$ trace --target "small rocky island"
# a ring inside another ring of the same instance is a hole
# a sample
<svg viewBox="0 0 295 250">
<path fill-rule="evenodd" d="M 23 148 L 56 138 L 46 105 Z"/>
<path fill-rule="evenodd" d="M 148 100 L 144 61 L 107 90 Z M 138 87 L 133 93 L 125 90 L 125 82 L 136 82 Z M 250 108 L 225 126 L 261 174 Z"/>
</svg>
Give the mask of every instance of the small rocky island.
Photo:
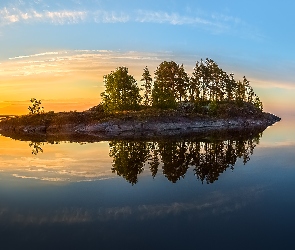
<svg viewBox="0 0 295 250">
<path fill-rule="evenodd" d="M 14 138 L 30 138 L 35 136 L 59 138 L 90 137 L 94 140 L 107 140 L 117 138 L 147 138 L 177 136 L 187 136 L 198 133 L 215 133 L 241 131 L 263 130 L 281 119 L 273 114 L 263 112 L 263 105 L 259 98 L 254 92 L 245 76 L 242 81 L 235 81 L 233 74 L 227 74 L 211 58 L 197 62 L 191 77 L 187 74 L 183 66 L 172 62 L 163 61 L 156 70 L 153 80 L 146 66 L 143 71 L 141 89 L 133 76 L 129 75 L 127 67 L 120 67 L 104 77 L 105 92 L 101 93 L 102 102 L 86 111 L 80 112 L 73 111 L 56 113 L 52 111 L 46 112 L 41 107 L 41 102 L 34 98 L 30 99 L 33 106 L 29 106 L 30 114 L 6 119 L 0 121 L 0 130 L 2 135 Z"/>
</svg>

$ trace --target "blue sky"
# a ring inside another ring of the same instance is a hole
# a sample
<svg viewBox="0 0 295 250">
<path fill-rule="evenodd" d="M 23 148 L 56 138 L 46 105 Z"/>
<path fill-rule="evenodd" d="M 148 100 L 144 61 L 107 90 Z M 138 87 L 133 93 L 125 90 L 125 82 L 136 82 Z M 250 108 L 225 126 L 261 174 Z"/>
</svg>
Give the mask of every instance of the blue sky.
<svg viewBox="0 0 295 250">
<path fill-rule="evenodd" d="M 152 72 L 159 63 L 158 59 L 171 60 L 184 64 L 189 73 L 192 69 L 196 60 L 208 57 L 213 59 L 226 71 L 234 72 L 239 77 L 246 75 L 270 111 L 282 104 L 289 107 L 295 104 L 292 96 L 295 92 L 294 72 L 295 68 L 294 31 L 293 26 L 295 22 L 294 14 L 295 2 L 290 0 L 282 1 L 211 1 L 191 1 L 187 0 L 177 1 L 155 1 L 129 0 L 125 1 L 75 0 L 58 1 L 52 0 L 24 0 L 12 1 L 2 0 L 0 4 L 0 85 L 2 105 L 6 107 L 16 100 L 23 101 L 29 100 L 28 81 L 37 81 L 45 87 L 30 85 L 32 91 L 45 100 L 65 103 L 59 95 L 48 94 L 46 78 L 54 67 L 55 79 L 50 82 L 53 88 L 64 84 L 63 94 L 69 92 L 69 102 L 79 102 L 77 98 L 88 99 L 78 95 L 79 89 L 86 94 L 94 91 L 89 87 L 94 85 L 102 90 L 102 75 L 106 72 L 97 68 L 97 75 L 94 74 L 95 68 L 91 69 L 92 76 L 86 76 L 90 65 L 117 67 L 116 63 L 126 64 L 131 72 L 134 66 L 134 75 L 140 77 L 141 66 L 147 64 Z M 60 64 L 60 54 L 64 54 L 62 60 L 74 61 L 78 64 L 70 69 Z M 15 89 L 15 81 L 19 89 L 18 94 L 14 95 L 11 91 Z M 88 68 L 83 75 L 83 62 Z M 79 75 L 78 79 L 74 73 L 75 66 Z M 39 68 L 51 69 L 46 72 Z M 74 85 L 74 90 L 66 89 Z M 72 57 L 64 57 L 65 53 Z M 23 72 L 22 76 L 15 72 Z M 37 75 L 34 79 L 28 78 Z M 100 53 L 104 53 L 103 59 Z M 95 96 L 89 96 L 94 100 Z M 93 59 L 90 63 L 89 58 Z"/>
</svg>

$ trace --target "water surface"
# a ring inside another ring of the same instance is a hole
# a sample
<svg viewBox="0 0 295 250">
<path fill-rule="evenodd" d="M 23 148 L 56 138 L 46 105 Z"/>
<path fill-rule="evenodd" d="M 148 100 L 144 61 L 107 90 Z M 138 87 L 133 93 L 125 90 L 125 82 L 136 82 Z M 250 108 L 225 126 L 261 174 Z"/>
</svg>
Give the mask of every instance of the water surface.
<svg viewBox="0 0 295 250">
<path fill-rule="evenodd" d="M 260 134 L 225 139 L 207 138 L 199 140 L 135 141 L 120 141 L 89 143 L 19 141 L 0 136 L 1 159 L 0 168 L 0 222 L 1 248 L 6 249 L 161 249 L 183 249 L 196 248 L 219 249 L 279 249 L 292 247 L 295 204 L 295 146 L 295 119 L 284 119 Z"/>
</svg>

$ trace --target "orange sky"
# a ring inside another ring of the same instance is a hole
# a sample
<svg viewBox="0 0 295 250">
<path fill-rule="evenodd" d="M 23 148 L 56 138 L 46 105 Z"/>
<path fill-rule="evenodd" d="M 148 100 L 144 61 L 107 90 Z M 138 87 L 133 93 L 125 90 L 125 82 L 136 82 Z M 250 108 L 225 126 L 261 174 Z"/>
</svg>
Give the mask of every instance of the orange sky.
<svg viewBox="0 0 295 250">
<path fill-rule="evenodd" d="M 179 63 L 183 63 L 188 73 L 192 71 L 196 60 L 201 60 L 193 56 L 177 56 L 167 52 L 155 53 L 128 51 L 130 52 L 96 50 L 77 50 L 73 51 L 66 51 L 48 52 L 16 57 L 0 62 L 0 114 L 12 114 L 19 115 L 28 113 L 29 100 L 33 97 L 41 100 L 46 112 L 52 110 L 57 112 L 75 110 L 81 111 L 92 107 L 100 102 L 100 93 L 104 90 L 103 81 L 103 76 L 109 73 L 117 67 L 121 66 L 125 66 L 129 68 L 129 73 L 135 76 L 140 86 L 140 80 L 143 67 L 148 66 L 152 75 L 157 66 L 164 60 L 173 60 Z M 294 98 L 295 94 L 295 90 L 292 84 L 284 83 L 271 82 L 262 78 L 258 79 L 251 78 L 251 72 L 244 72 L 242 73 L 227 69 L 227 65 L 217 62 L 221 68 L 230 72 L 234 72 L 238 79 L 245 74 L 250 81 L 256 93 L 260 96 L 266 111 L 274 113 L 291 112 L 295 104 Z"/>
</svg>

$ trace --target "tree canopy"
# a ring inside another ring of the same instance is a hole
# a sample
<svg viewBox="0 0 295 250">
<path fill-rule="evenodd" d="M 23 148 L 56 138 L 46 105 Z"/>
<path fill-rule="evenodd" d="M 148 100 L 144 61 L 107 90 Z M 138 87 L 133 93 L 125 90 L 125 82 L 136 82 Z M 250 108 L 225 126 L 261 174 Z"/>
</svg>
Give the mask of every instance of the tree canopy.
<svg viewBox="0 0 295 250">
<path fill-rule="evenodd" d="M 152 85 L 152 78 L 149 71 L 147 65 L 144 69 L 144 72 L 143 72 L 141 81 L 143 81 L 143 84 L 141 86 L 143 87 L 144 93 L 144 105 L 146 106 L 150 105 L 152 100 L 151 101 Z"/>
<path fill-rule="evenodd" d="M 183 66 L 173 61 L 165 61 L 160 64 L 155 71 L 153 80 L 147 66 L 144 68 L 141 80 L 143 89 L 138 88 L 136 80 L 132 76 L 128 74 L 128 68 L 124 67 L 120 67 L 104 77 L 104 82 L 106 89 L 101 95 L 103 100 L 104 110 L 109 111 L 138 110 L 141 105 L 147 107 L 152 106 L 158 108 L 175 108 L 179 103 L 188 101 L 195 104 L 211 103 L 216 106 L 220 102 L 235 102 L 240 105 L 246 102 L 255 105 L 258 109 L 263 110 L 263 105 L 259 98 L 254 92 L 247 78 L 244 76 L 242 81 L 234 79 L 234 74 L 228 74 L 223 70 L 212 59 L 208 59 L 197 61 L 190 77 Z M 140 94 L 140 90 L 143 90 L 143 98 Z"/>
<path fill-rule="evenodd" d="M 152 95 L 153 101 L 153 106 L 168 108 L 170 107 L 174 107 L 177 101 L 182 101 L 186 100 L 187 94 L 187 90 L 189 82 L 189 78 L 187 74 L 184 69 L 183 65 L 179 65 L 172 61 L 171 62 L 163 61 L 155 71 L 155 79 L 153 91 Z"/>
<path fill-rule="evenodd" d="M 134 110 L 138 109 L 142 98 L 139 92 L 140 90 L 138 86 L 134 77 L 128 74 L 128 68 L 124 67 L 119 67 L 114 71 L 109 74 L 104 76 L 105 92 L 101 93 L 101 96 L 103 101 L 104 109 L 110 112 L 117 111 L 130 110 Z"/>
<path fill-rule="evenodd" d="M 28 107 L 29 113 L 30 114 L 40 114 L 44 112 L 44 107 L 41 107 L 41 100 L 37 100 L 36 98 L 31 98 L 30 101 L 32 104 L 33 105 Z"/>
</svg>

